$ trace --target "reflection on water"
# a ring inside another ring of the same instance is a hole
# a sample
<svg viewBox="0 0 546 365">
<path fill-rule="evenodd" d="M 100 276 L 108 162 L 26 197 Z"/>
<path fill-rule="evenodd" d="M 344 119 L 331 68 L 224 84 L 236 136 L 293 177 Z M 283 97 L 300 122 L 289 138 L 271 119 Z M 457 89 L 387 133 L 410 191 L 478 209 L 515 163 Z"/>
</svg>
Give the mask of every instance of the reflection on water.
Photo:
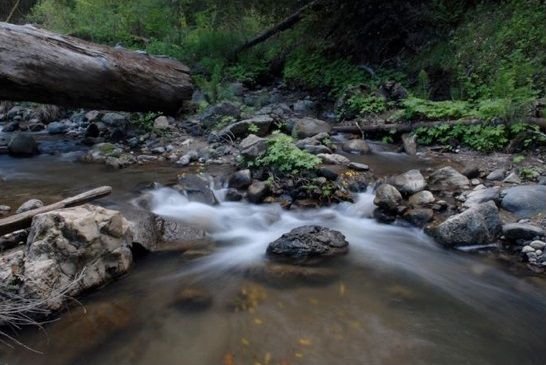
<svg viewBox="0 0 546 365">
<path fill-rule="evenodd" d="M 16 348 L 12 350 L 0 346 L 0 364 L 196 364 L 313 364 L 543 364 L 546 354 L 544 339 L 546 296 L 545 288 L 508 274 L 481 258 L 439 248 L 419 230 L 379 224 L 369 218 L 373 209 L 372 194 L 360 194 L 356 203 L 315 210 L 286 212 L 276 205 L 252 205 L 224 202 L 214 207 L 192 202 L 171 189 L 163 188 L 152 192 L 152 209 L 155 213 L 204 227 L 216 245 L 212 253 L 200 258 L 177 252 L 155 254 L 137 262 L 132 272 L 111 285 L 84 298 L 57 321 L 40 330 L 28 329 L 20 333 L 20 339 L 43 355 Z M 14 165 L 11 160 L 0 160 L 1 175 L 7 177 L 2 186 L 17 195 L 42 188 L 50 194 L 65 194 L 67 190 L 109 183 L 118 191 L 107 203 L 122 206 L 131 200 L 142 183 L 172 179 L 174 171 L 170 167 L 113 171 L 102 167 L 64 162 Z M 305 224 L 318 224 L 342 231 L 350 243 L 350 254 L 316 270 L 324 280 L 291 280 L 290 272 L 269 271 L 264 254 L 267 244 L 290 229 Z M 188 289 L 212 300 L 212 304 L 204 308 L 191 308 L 174 305 Z"/>
</svg>

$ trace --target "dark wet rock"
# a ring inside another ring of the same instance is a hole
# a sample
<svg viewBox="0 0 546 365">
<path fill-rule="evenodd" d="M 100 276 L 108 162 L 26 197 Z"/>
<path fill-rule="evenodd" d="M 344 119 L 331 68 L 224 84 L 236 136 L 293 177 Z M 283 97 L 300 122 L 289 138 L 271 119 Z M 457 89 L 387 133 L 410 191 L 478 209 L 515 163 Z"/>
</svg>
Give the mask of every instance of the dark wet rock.
<svg viewBox="0 0 546 365">
<path fill-rule="evenodd" d="M 206 236 L 206 232 L 201 228 L 196 225 L 177 220 L 173 218 L 165 217 L 155 217 L 155 231 L 158 237 L 156 246 L 152 248 L 152 251 L 185 251 L 198 241 L 200 240 L 204 240 Z"/>
<path fill-rule="evenodd" d="M 303 266 L 272 262 L 267 263 L 250 267 L 245 271 L 245 275 L 251 279 L 274 287 L 279 286 L 285 287 L 298 284 L 311 285 L 318 285 L 330 283 L 340 278 L 335 269 L 324 267 Z"/>
<path fill-rule="evenodd" d="M 417 153 L 417 149 L 416 136 L 413 134 L 404 134 L 401 136 L 404 150 L 407 154 L 411 156 L 415 156 Z"/>
<path fill-rule="evenodd" d="M 428 229 L 428 232 L 440 243 L 446 246 L 451 247 L 486 244 L 493 243 L 499 235 L 502 229 L 502 224 L 497 207 L 491 200 L 489 202 L 474 206 L 459 214 L 453 216 L 435 227 Z"/>
<path fill-rule="evenodd" d="M 36 142 L 32 136 L 25 134 L 15 134 L 11 139 L 8 144 L 8 151 L 10 155 L 18 157 L 30 157 L 38 153 L 38 146 Z"/>
<path fill-rule="evenodd" d="M 69 128 L 69 125 L 64 121 L 57 121 L 59 122 L 54 122 L 50 123 L 47 127 L 48 134 L 53 135 L 63 134 L 67 132 Z"/>
<path fill-rule="evenodd" d="M 315 136 L 320 133 L 329 133 L 331 130 L 331 125 L 324 121 L 312 118 L 306 117 L 307 118 L 296 119 L 292 130 L 292 134 L 295 138 L 300 139 L 311 137 Z"/>
<path fill-rule="evenodd" d="M 373 217 L 377 222 L 385 224 L 389 224 L 393 223 L 397 220 L 397 216 L 398 212 L 396 211 L 389 210 L 382 208 L 378 208 L 373 211 Z"/>
<path fill-rule="evenodd" d="M 318 172 L 320 176 L 324 177 L 329 180 L 332 181 L 336 181 L 339 176 L 341 172 L 339 166 L 335 165 L 324 165 L 320 167 Z"/>
<path fill-rule="evenodd" d="M 229 178 L 228 186 L 231 188 L 240 189 L 244 189 L 250 186 L 252 182 L 252 179 L 251 172 L 248 168 L 244 170 L 240 170 L 231 175 L 230 180 Z"/>
<path fill-rule="evenodd" d="M 357 171 L 367 171 L 369 170 L 369 166 L 365 164 L 361 163 L 354 162 L 350 162 L 348 166 L 351 169 Z"/>
<path fill-rule="evenodd" d="M 211 307 L 213 303 L 213 299 L 210 293 L 203 289 L 199 288 L 191 287 L 186 287 L 188 288 L 183 288 L 177 291 L 173 299 L 172 305 L 177 308 L 181 310 L 194 311 L 198 311 L 207 309 Z"/>
<path fill-rule="evenodd" d="M 95 123 L 90 123 L 86 129 L 85 133 L 85 137 L 92 138 L 96 138 L 100 136 L 100 131 L 101 133 L 99 126 Z"/>
<path fill-rule="evenodd" d="M 516 223 L 512 223 L 508 224 L 504 224 L 502 228 L 503 234 L 507 240 L 511 241 L 524 240 L 531 240 L 543 237 L 545 236 L 545 231 L 541 228 L 530 224 Z"/>
<path fill-rule="evenodd" d="M 276 261 L 281 261 L 299 264 L 309 264 L 327 258 L 342 255 L 347 253 L 349 244 L 341 233 L 324 227 L 316 226 L 304 226 L 292 230 L 269 244 L 266 252 L 269 258 Z"/>
<path fill-rule="evenodd" d="M 180 158 L 176 163 L 177 165 L 182 166 L 187 166 L 191 164 L 193 162 L 198 161 L 199 157 L 199 153 L 198 152 L 194 150 L 190 150 L 182 156 Z"/>
<path fill-rule="evenodd" d="M 101 119 L 103 123 L 109 127 L 111 127 L 122 128 L 122 129 L 126 128 L 128 123 L 128 119 L 126 115 L 118 113 L 106 113 Z"/>
<path fill-rule="evenodd" d="M 19 130 L 19 121 L 13 121 L 15 122 L 10 122 L 5 125 L 4 126 L 2 130 L 4 132 L 14 132 L 18 130 Z"/>
<path fill-rule="evenodd" d="M 337 165 L 347 166 L 349 165 L 351 161 L 347 158 L 344 156 L 337 154 L 320 154 L 316 155 L 321 159 L 324 164 Z"/>
<path fill-rule="evenodd" d="M 213 192 L 210 187 L 211 183 L 207 177 L 193 174 L 186 174 L 179 177 L 178 184 L 174 188 L 182 192 L 187 196 L 189 200 L 211 205 L 216 205 L 218 202 Z"/>
<path fill-rule="evenodd" d="M 26 244 L 27 238 L 29 232 L 27 228 L 23 230 L 19 230 L 2 236 L 0 236 L 0 252 L 13 248 L 17 246 Z"/>
<path fill-rule="evenodd" d="M 42 123 L 30 123 L 28 129 L 32 132 L 38 132 L 43 130 L 47 127 Z"/>
<path fill-rule="evenodd" d="M 419 170 L 411 170 L 396 176 L 392 179 L 391 183 L 400 193 L 405 194 L 413 194 L 421 191 L 425 189 L 426 185 L 425 179 Z"/>
<path fill-rule="evenodd" d="M 428 205 L 434 203 L 435 199 L 433 194 L 429 191 L 425 190 L 416 193 L 410 196 L 408 200 L 409 204 L 414 207 Z"/>
<path fill-rule="evenodd" d="M 244 198 L 244 194 L 235 189 L 228 189 L 225 197 L 226 201 L 236 202 L 240 201 Z"/>
<path fill-rule="evenodd" d="M 502 208 L 517 215 L 518 217 L 525 218 L 529 218 L 541 213 L 546 214 L 546 186 L 542 185 L 521 185 L 504 190 L 501 195 L 503 196 L 501 203 Z"/>
<path fill-rule="evenodd" d="M 374 204 L 380 208 L 385 210 L 392 211 L 396 210 L 402 201 L 402 196 L 398 190 L 394 186 L 387 184 L 381 184 L 375 192 Z"/>
<path fill-rule="evenodd" d="M 323 145 L 304 145 L 302 149 L 310 153 L 315 155 L 322 154 L 331 154 L 332 150 L 328 147 Z"/>
<path fill-rule="evenodd" d="M 478 166 L 474 165 L 469 165 L 463 169 L 462 174 L 468 178 L 468 179 L 472 179 L 479 178 L 481 174 L 481 172 Z"/>
<path fill-rule="evenodd" d="M 466 200 L 463 204 L 465 207 L 469 207 L 489 201 L 499 202 L 500 196 L 500 187 L 490 187 L 492 188 L 487 188 L 471 191 L 473 192 L 468 193 Z"/>
<path fill-rule="evenodd" d="M 224 128 L 220 131 L 210 136 L 213 140 L 233 139 L 244 138 L 251 134 L 251 133 L 261 137 L 268 135 L 274 122 L 273 118 L 267 115 L 259 115 L 252 118 L 240 121 L 232 124 Z"/>
<path fill-rule="evenodd" d="M 453 168 L 449 166 L 440 169 L 431 174 L 429 178 L 429 185 L 433 187 L 438 190 L 463 189 L 471 184 L 467 177 L 463 175 Z"/>
<path fill-rule="evenodd" d="M 546 176 L 542 176 L 538 178 L 538 184 L 541 185 L 546 185 Z"/>
<path fill-rule="evenodd" d="M 268 143 L 267 139 L 259 137 L 251 133 L 250 135 L 243 139 L 239 145 L 240 152 L 243 157 L 249 159 L 255 159 L 263 154 L 267 151 Z"/>
<path fill-rule="evenodd" d="M 501 168 L 493 171 L 487 175 L 486 179 L 490 181 L 499 181 L 504 179 L 506 172 L 506 170 L 502 168 Z"/>
<path fill-rule="evenodd" d="M 263 202 L 266 197 L 269 193 L 270 189 L 268 184 L 264 182 L 260 181 L 254 181 L 248 188 L 247 194 L 247 198 L 251 203 L 258 204 Z"/>
<path fill-rule="evenodd" d="M 31 199 L 22 204 L 16 211 L 16 213 L 21 213 L 35 209 L 40 208 L 44 206 L 44 204 L 41 200 L 35 199 Z"/>
<path fill-rule="evenodd" d="M 305 100 L 299 100 L 294 103 L 293 108 L 294 112 L 299 115 L 304 115 L 308 116 L 314 114 L 315 112 L 316 107 L 316 103 L 314 101 L 307 99 L 303 99 Z"/>
<path fill-rule="evenodd" d="M 425 226 L 429 222 L 433 219 L 434 213 L 432 209 L 420 208 L 415 209 L 410 209 L 403 215 L 403 219 L 416 226 L 421 228 Z"/>
<path fill-rule="evenodd" d="M 370 153 L 370 148 L 366 141 L 362 139 L 353 139 L 348 141 L 347 141 L 343 144 L 342 148 L 344 151 L 349 153 L 362 155 Z"/>
</svg>

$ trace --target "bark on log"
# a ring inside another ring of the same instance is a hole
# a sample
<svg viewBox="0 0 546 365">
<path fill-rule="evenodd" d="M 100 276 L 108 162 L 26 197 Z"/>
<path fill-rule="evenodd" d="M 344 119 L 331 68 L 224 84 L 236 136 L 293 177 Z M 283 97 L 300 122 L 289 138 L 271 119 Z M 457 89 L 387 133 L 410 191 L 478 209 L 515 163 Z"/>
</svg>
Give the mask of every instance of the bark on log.
<svg viewBox="0 0 546 365">
<path fill-rule="evenodd" d="M 71 37 L 63 36 L 27 25 L 21 26 L 0 22 L 0 100 L 29 101 L 67 106 L 128 111 L 160 111 L 170 114 L 176 114 L 180 109 L 184 102 L 191 99 L 193 88 L 189 68 L 179 62 L 165 58 L 158 58 L 121 49 L 98 45 Z"/>
<path fill-rule="evenodd" d="M 55 210 L 80 205 L 111 194 L 112 188 L 108 186 L 103 186 L 60 201 L 56 203 L 32 210 L 14 215 L 0 220 L 0 235 L 8 234 L 17 230 L 28 228 L 31 225 L 33 217 L 40 214 Z"/>
</svg>

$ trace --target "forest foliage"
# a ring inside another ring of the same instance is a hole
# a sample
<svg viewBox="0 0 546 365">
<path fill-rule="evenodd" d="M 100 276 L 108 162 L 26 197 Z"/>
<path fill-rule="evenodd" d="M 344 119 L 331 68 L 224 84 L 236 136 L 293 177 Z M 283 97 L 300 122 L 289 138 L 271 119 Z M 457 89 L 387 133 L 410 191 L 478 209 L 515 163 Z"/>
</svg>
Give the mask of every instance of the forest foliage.
<svg viewBox="0 0 546 365">
<path fill-rule="evenodd" d="M 451 113 L 454 117 L 517 118 L 526 113 L 532 101 L 546 94 L 546 3 L 541 0 L 466 1 L 462 0 L 419 0 L 410 2 L 399 0 L 323 0 L 320 6 L 296 26 L 233 58 L 233 51 L 246 41 L 301 7 L 305 2 L 297 0 L 234 0 L 40 0 L 28 19 L 50 29 L 97 42 L 145 50 L 151 53 L 172 56 L 192 66 L 197 81 L 213 100 L 229 96 L 221 91 L 223 85 L 233 81 L 240 81 L 250 86 L 281 78 L 289 85 L 326 93 L 333 98 L 340 96 L 351 85 L 366 84 L 370 92 L 351 98 L 360 115 L 392 105 L 381 105 L 373 91 L 386 80 L 398 81 L 408 88 L 412 97 L 402 105 L 403 117 L 436 117 Z"/>
</svg>

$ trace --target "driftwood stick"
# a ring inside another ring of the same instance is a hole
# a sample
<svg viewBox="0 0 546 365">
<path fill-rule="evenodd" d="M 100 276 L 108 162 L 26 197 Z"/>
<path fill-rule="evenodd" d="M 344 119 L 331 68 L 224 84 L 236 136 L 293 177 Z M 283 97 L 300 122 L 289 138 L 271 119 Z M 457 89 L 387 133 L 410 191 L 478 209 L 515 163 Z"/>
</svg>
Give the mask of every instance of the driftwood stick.
<svg viewBox="0 0 546 365">
<path fill-rule="evenodd" d="M 25 229 L 31 225 L 33 217 L 37 215 L 59 209 L 80 205 L 100 198 L 109 195 L 113 189 L 108 186 L 104 186 L 80 194 L 46 206 L 11 216 L 1 219 L 0 220 L 0 236 L 21 229 Z"/>
</svg>

